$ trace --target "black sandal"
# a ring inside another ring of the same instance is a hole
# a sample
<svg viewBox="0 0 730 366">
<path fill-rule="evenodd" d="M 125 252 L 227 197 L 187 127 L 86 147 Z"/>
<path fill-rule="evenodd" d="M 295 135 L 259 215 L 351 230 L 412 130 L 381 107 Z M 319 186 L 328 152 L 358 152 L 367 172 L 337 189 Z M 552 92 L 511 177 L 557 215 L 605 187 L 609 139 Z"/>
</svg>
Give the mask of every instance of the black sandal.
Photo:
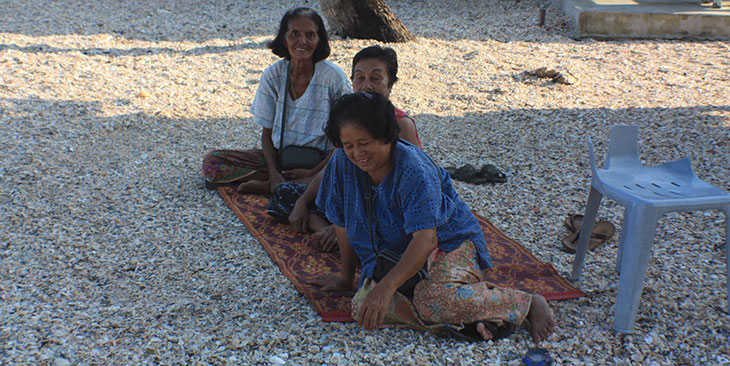
<svg viewBox="0 0 730 366">
<path fill-rule="evenodd" d="M 449 167 L 444 169 L 449 173 L 452 178 L 469 183 L 476 184 L 483 184 L 488 182 L 488 178 L 481 172 L 483 171 L 478 170 L 471 165 L 467 164 L 459 168 Z"/>
<path fill-rule="evenodd" d="M 481 174 L 486 178 L 488 182 L 493 183 L 506 183 L 507 179 L 506 175 L 498 169 L 495 165 L 491 164 L 487 164 L 481 167 Z"/>
<path fill-rule="evenodd" d="M 498 328 L 494 323 L 486 321 L 480 321 L 465 325 L 464 328 L 458 331 L 448 326 L 445 329 L 445 334 L 454 338 L 466 341 L 476 342 L 485 341 L 477 331 L 477 325 L 480 323 L 484 324 L 487 330 L 492 333 L 492 341 L 496 341 L 510 336 L 514 331 L 514 326 L 509 324 Z"/>
</svg>

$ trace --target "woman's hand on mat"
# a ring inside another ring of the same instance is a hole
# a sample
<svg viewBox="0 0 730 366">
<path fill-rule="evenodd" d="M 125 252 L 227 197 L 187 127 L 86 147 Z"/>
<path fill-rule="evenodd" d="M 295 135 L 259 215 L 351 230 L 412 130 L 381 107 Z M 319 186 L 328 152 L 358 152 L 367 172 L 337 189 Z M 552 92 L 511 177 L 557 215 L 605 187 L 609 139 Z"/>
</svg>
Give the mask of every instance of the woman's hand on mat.
<svg viewBox="0 0 730 366">
<path fill-rule="evenodd" d="M 308 228 L 309 215 L 307 207 L 307 204 L 302 201 L 304 200 L 298 199 L 295 204 L 288 218 L 290 224 L 294 230 L 298 232 L 303 233 L 307 232 Z"/>
<path fill-rule="evenodd" d="M 312 238 L 319 247 L 320 250 L 324 252 L 331 252 L 337 249 L 337 241 L 334 229 L 332 225 L 328 225 L 328 226 L 312 234 Z"/>
<path fill-rule="evenodd" d="M 371 330 L 380 326 L 383 322 L 389 305 L 395 292 L 377 283 L 367 295 L 360 306 L 355 320 L 367 330 Z"/>
<path fill-rule="evenodd" d="M 348 281 L 342 278 L 341 276 L 332 274 L 328 274 L 326 275 L 322 275 L 313 279 L 311 283 L 312 284 L 322 287 L 322 291 L 330 291 L 334 292 L 351 291 L 355 289 L 355 287 L 352 281 Z"/>
<path fill-rule="evenodd" d="M 317 173 L 317 171 L 313 171 L 312 169 L 293 169 L 289 170 L 286 170 L 282 172 L 284 177 L 288 180 L 294 180 L 298 179 L 311 177 Z"/>
</svg>

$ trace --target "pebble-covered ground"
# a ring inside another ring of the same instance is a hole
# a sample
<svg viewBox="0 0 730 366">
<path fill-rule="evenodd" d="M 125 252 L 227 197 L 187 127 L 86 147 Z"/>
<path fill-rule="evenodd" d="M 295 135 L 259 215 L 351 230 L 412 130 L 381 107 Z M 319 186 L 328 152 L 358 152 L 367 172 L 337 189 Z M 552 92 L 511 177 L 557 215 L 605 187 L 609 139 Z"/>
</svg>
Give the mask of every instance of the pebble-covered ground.
<svg viewBox="0 0 730 366">
<path fill-rule="evenodd" d="M 135 364 L 439 365 L 516 364 L 533 344 L 525 329 L 500 342 L 469 344 L 408 330 L 366 331 L 354 324 L 323 323 L 215 192 L 204 190 L 199 169 L 203 154 L 214 148 L 256 148 L 260 133 L 248 111 L 262 71 L 277 59 L 266 47 L 290 1 L 80 1 L 0 0 L 0 364 Z M 538 0 L 438 1 L 388 0 L 388 5 L 418 39 L 414 42 L 389 45 L 399 52 L 400 72 L 391 100 L 416 118 L 424 149 L 443 165 L 495 163 L 509 175 L 506 184 L 477 186 L 456 181 L 457 190 L 472 207 L 567 278 L 574 256 L 561 250 L 565 216 L 583 212 L 590 182 L 586 137 L 592 137 L 602 162 L 611 124 L 638 124 L 640 153 L 648 166 L 688 156 L 698 177 L 730 191 L 730 47 L 726 41 L 577 41 L 570 38 L 567 22 L 555 7 L 548 7 L 546 27 L 537 27 Z M 619 205 L 605 199 L 599 216 L 617 225 L 617 236 L 588 256 L 583 278 L 575 283 L 588 297 L 551 303 L 560 329 L 543 344 L 558 365 L 667 365 L 730 364 L 730 336 L 724 243 L 724 215 L 716 211 L 667 214 L 659 223 L 633 335 L 619 335 L 612 330 L 618 276 L 614 268 L 623 211 Z M 374 41 L 333 38 L 330 60 L 349 72 L 351 56 Z M 543 66 L 577 78 L 574 85 L 559 84 L 527 74 Z M 320 9 L 317 1 L 296 3 Z"/>
</svg>

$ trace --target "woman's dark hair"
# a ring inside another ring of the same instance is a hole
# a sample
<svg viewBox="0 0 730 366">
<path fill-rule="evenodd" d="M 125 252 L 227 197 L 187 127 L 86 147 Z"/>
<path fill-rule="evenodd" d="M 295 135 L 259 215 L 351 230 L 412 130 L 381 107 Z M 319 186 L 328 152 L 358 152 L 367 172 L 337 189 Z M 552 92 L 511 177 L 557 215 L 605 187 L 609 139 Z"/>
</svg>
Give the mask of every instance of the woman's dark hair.
<svg viewBox="0 0 730 366">
<path fill-rule="evenodd" d="M 337 100 L 331 108 L 325 131 L 326 135 L 333 143 L 337 147 L 342 147 L 342 143 L 340 139 L 340 131 L 343 126 L 353 124 L 358 125 L 365 129 L 371 134 L 373 138 L 389 143 L 395 142 L 399 138 L 400 129 L 396 121 L 394 107 L 388 99 L 378 93 L 372 92 L 361 92 L 357 93 L 344 95 Z"/>
<path fill-rule="evenodd" d="M 388 47 L 383 48 L 379 45 L 373 45 L 365 48 L 359 51 L 354 57 L 352 63 L 352 68 L 351 79 L 354 77 L 355 65 L 360 61 L 364 59 L 370 59 L 372 58 L 377 59 L 385 63 L 387 68 L 387 72 L 389 79 L 389 88 L 398 80 L 397 74 L 398 68 L 397 54 L 392 48 Z"/>
<path fill-rule="evenodd" d="M 289 53 L 286 42 L 286 34 L 288 31 L 290 21 L 297 17 L 302 17 L 307 18 L 313 21 L 317 27 L 317 33 L 319 40 L 313 55 L 313 62 L 315 63 L 328 57 L 331 51 L 328 35 L 323 21 L 320 15 L 313 9 L 306 7 L 298 7 L 287 11 L 281 19 L 276 38 L 268 43 L 267 47 L 271 49 L 273 53 L 290 61 L 291 57 Z"/>
</svg>

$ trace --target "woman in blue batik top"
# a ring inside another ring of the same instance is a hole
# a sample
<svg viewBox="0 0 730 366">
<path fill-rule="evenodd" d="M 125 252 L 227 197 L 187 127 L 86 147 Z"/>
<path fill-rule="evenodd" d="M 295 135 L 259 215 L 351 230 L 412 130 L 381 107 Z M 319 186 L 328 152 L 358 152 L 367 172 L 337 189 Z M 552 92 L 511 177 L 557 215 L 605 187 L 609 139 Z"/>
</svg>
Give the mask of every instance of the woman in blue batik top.
<svg viewBox="0 0 730 366">
<path fill-rule="evenodd" d="M 334 225 L 341 257 L 342 277 L 321 279 L 317 282 L 326 290 L 339 291 L 358 289 L 352 301 L 352 316 L 367 329 L 373 329 L 385 323 L 406 325 L 417 329 L 464 334 L 470 331 L 484 340 L 499 338 L 503 331 L 528 319 L 532 337 L 535 342 L 543 341 L 554 329 L 554 317 L 543 296 L 508 288 L 500 288 L 483 281 L 483 273 L 492 266 L 481 227 L 465 202 L 459 198 L 446 171 L 434 163 L 427 154 L 417 147 L 399 138 L 393 105 L 378 93 L 367 92 L 345 95 L 332 106 L 325 132 L 337 148 L 326 168 L 316 202 Z M 386 248 L 400 256 L 395 266 L 378 282 L 372 279 L 377 253 Z M 417 283 L 411 299 L 396 290 L 425 265 L 429 276 Z M 359 284 L 353 283 L 357 261 L 363 264 Z M 369 200 L 371 208 L 369 214 L 366 206 Z"/>
</svg>

